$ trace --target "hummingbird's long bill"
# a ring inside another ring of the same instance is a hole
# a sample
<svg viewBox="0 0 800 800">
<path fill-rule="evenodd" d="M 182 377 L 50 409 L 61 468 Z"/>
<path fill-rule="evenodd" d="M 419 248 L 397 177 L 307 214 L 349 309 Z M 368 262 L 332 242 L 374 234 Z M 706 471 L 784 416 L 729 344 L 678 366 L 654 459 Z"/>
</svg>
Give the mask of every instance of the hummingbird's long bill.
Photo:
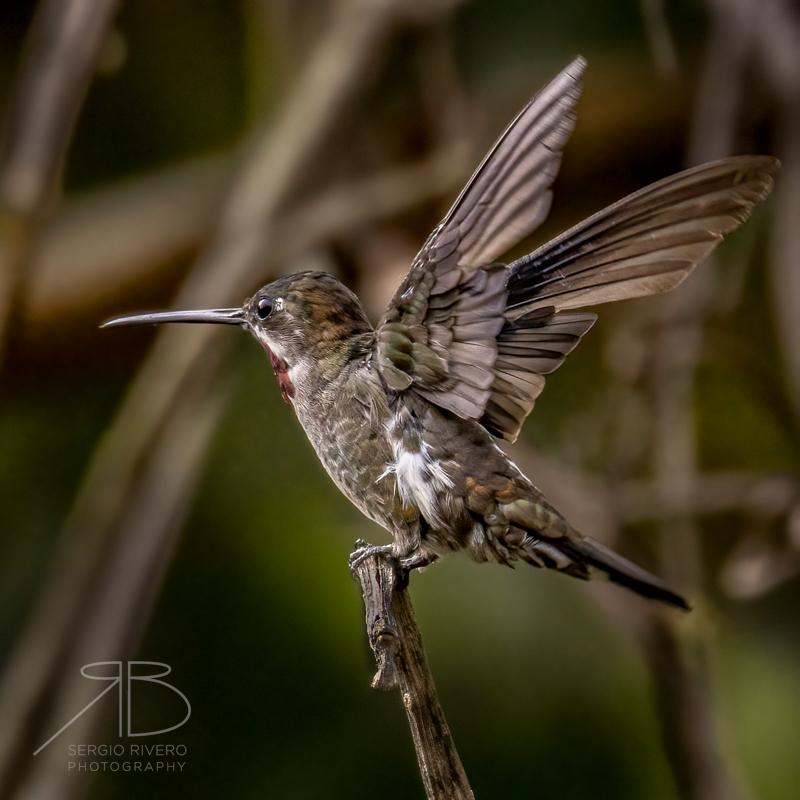
<svg viewBox="0 0 800 800">
<path fill-rule="evenodd" d="M 161 312 L 121 316 L 107 321 L 99 327 L 103 328 L 118 327 L 130 325 L 158 324 L 163 323 L 199 323 L 232 324 L 240 325 L 246 322 L 243 309 L 231 309 L 195 310 Z"/>
</svg>

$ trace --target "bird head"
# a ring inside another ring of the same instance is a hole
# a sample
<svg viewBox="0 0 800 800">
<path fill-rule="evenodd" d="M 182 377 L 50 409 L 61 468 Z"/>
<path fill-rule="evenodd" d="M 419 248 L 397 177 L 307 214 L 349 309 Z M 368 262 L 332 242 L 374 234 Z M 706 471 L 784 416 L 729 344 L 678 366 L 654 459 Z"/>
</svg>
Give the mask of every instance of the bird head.
<svg viewBox="0 0 800 800">
<path fill-rule="evenodd" d="M 312 374 L 316 377 L 340 368 L 351 356 L 352 346 L 373 330 L 355 294 L 330 274 L 321 272 L 302 272 L 281 278 L 263 287 L 238 308 L 156 312 L 118 317 L 103 323 L 103 328 L 145 324 L 176 323 L 240 324 L 257 339 L 269 356 L 274 371 L 279 381 L 284 398 L 288 403 L 294 396 L 296 383 Z"/>
</svg>

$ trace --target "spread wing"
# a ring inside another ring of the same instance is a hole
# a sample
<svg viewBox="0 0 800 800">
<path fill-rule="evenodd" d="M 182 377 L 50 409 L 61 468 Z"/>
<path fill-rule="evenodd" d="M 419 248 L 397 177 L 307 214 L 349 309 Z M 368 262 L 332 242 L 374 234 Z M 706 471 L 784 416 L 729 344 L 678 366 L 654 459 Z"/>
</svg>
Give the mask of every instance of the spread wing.
<svg viewBox="0 0 800 800">
<path fill-rule="evenodd" d="M 697 167 L 659 181 L 603 210 L 532 253 L 504 267 L 491 261 L 541 222 L 549 208 L 551 184 L 560 161 L 560 149 L 570 134 L 584 62 L 580 58 L 566 69 L 529 104 L 500 138 L 449 212 L 421 250 L 378 327 L 377 365 L 388 387 L 396 392 L 411 390 L 464 418 L 479 420 L 493 435 L 514 441 L 544 384 L 544 375 L 555 370 L 596 319 L 594 314 L 572 312 L 583 306 L 668 291 L 681 283 L 727 234 L 747 219 L 755 203 L 769 195 L 779 162 L 766 156 L 741 156 Z"/>
<path fill-rule="evenodd" d="M 440 225 L 433 232 L 416 258 L 379 324 L 377 364 L 389 388 L 400 392 L 411 387 L 433 402 L 465 418 L 479 419 L 490 397 L 498 351 L 497 338 L 506 321 L 508 270 L 503 266 L 486 266 L 540 224 L 550 210 L 551 186 L 561 162 L 561 149 L 574 128 L 574 108 L 580 93 L 580 78 L 586 62 L 579 57 L 550 83 L 517 116 L 490 151 Z"/>
<path fill-rule="evenodd" d="M 496 375 L 481 423 L 495 435 L 514 441 L 545 383 L 535 361 L 520 358 L 522 343 L 535 340 L 538 348 L 543 337 L 560 332 L 576 336 L 569 352 L 592 322 L 581 322 L 590 315 L 566 313 L 579 307 L 665 292 L 677 287 L 723 238 L 748 218 L 755 203 L 768 196 L 780 163 L 768 156 L 739 156 L 699 166 L 661 180 L 604 209 L 528 255 L 508 265 L 506 322 L 498 335 L 498 357 L 493 368 Z M 553 360 L 551 371 L 562 362 Z"/>
<path fill-rule="evenodd" d="M 509 317 L 540 305 L 569 309 L 669 291 L 678 286 L 727 234 L 735 229 L 749 217 L 754 204 L 768 196 L 780 165 L 777 159 L 767 156 L 738 156 L 698 166 L 661 180 L 619 201 L 580 223 L 543 246 L 509 265 L 511 275 L 508 286 Z"/>
</svg>

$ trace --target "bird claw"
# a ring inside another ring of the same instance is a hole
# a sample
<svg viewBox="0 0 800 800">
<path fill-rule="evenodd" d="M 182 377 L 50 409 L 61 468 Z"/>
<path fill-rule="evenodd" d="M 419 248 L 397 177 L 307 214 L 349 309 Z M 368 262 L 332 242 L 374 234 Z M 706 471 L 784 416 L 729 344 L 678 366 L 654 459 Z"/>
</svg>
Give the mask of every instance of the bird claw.
<svg viewBox="0 0 800 800">
<path fill-rule="evenodd" d="M 350 570 L 354 572 L 363 561 L 372 556 L 379 555 L 388 558 L 393 558 L 393 549 L 391 545 L 377 546 L 369 544 L 359 539 L 356 543 L 356 550 L 350 554 L 349 561 Z"/>
<path fill-rule="evenodd" d="M 429 566 L 438 560 L 438 556 L 434 554 L 429 554 L 421 550 L 418 550 L 410 556 L 399 559 L 400 566 L 406 571 L 415 569 L 422 573 Z"/>
<path fill-rule="evenodd" d="M 438 556 L 419 550 L 406 557 L 398 558 L 394 555 L 394 549 L 392 545 L 376 546 L 358 539 L 355 551 L 349 556 L 349 564 L 351 571 L 355 571 L 366 559 L 372 556 L 381 556 L 385 558 L 394 560 L 404 573 L 415 569 L 421 572 L 437 560 Z"/>
</svg>

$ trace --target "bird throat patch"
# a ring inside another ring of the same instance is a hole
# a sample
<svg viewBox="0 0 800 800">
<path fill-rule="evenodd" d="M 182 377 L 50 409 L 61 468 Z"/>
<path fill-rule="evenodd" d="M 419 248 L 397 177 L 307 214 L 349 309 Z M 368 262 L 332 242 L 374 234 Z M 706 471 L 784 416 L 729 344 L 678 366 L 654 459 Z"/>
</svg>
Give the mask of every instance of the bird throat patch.
<svg viewBox="0 0 800 800">
<path fill-rule="evenodd" d="M 279 384 L 282 398 L 286 404 L 292 405 L 292 399 L 295 395 L 295 388 L 290 379 L 288 373 L 288 367 L 285 361 L 274 354 L 268 346 L 262 345 L 269 357 L 271 366 Z"/>
</svg>

